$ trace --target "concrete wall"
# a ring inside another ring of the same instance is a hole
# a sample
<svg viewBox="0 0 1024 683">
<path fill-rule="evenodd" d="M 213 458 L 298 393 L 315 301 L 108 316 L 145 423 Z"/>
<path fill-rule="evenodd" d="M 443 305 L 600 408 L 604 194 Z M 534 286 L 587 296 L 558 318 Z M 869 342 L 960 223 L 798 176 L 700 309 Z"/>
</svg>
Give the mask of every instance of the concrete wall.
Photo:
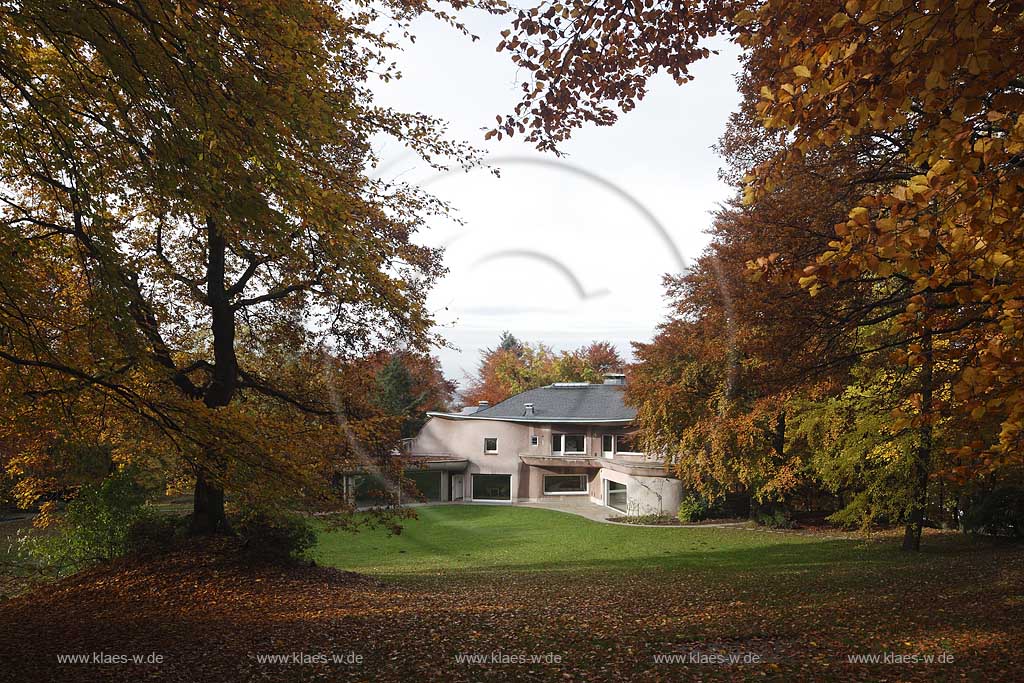
<svg viewBox="0 0 1024 683">
<path fill-rule="evenodd" d="M 627 505 L 630 514 L 656 514 L 675 515 L 678 511 L 682 493 L 682 484 L 679 480 L 667 477 L 637 476 L 615 471 L 605 468 L 600 471 L 599 494 L 595 502 L 603 504 L 604 481 L 608 480 L 627 485 Z"/>
</svg>

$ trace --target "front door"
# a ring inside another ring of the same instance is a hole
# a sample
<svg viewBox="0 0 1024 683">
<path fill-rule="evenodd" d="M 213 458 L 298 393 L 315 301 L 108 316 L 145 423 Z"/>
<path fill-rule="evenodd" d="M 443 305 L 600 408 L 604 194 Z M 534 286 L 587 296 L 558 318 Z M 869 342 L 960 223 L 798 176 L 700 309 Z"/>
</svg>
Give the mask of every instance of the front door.
<svg viewBox="0 0 1024 683">
<path fill-rule="evenodd" d="M 452 486 L 451 496 L 451 500 L 462 500 L 464 497 L 464 474 L 453 474 L 451 482 Z"/>
</svg>

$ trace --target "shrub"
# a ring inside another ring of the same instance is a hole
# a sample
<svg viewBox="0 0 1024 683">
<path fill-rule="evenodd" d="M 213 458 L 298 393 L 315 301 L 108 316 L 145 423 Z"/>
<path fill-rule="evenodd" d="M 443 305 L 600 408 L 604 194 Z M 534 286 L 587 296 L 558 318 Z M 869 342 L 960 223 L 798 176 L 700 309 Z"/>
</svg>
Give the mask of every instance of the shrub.
<svg viewBox="0 0 1024 683">
<path fill-rule="evenodd" d="M 133 524 L 144 515 L 145 492 L 138 486 L 128 470 L 119 470 L 99 483 L 83 486 L 73 500 L 67 504 L 54 533 L 31 534 L 22 538 L 22 546 L 28 555 L 43 565 L 63 573 L 97 562 L 105 562 L 128 552 L 128 533 Z"/>
<path fill-rule="evenodd" d="M 693 495 L 689 495 L 680 502 L 677 516 L 680 522 L 685 524 L 699 521 L 705 518 L 707 514 L 708 508 L 707 504 L 702 500 Z"/>
<path fill-rule="evenodd" d="M 129 526 L 126 538 L 126 551 L 131 554 L 142 555 L 162 552 L 173 546 L 176 541 L 184 536 L 186 530 L 185 519 L 144 509 L 142 514 Z"/>
<path fill-rule="evenodd" d="M 626 524 L 643 525 L 671 525 L 676 523 L 676 519 L 669 515 L 653 514 L 647 514 L 643 515 L 610 517 L 609 521 Z"/>
<path fill-rule="evenodd" d="M 755 520 L 760 525 L 775 529 L 794 529 L 795 523 L 789 513 L 785 510 L 779 507 L 775 507 L 763 511 L 759 511 L 756 515 Z"/>
<path fill-rule="evenodd" d="M 243 508 L 239 513 L 234 525 L 246 554 L 256 559 L 279 562 L 303 557 L 316 543 L 316 535 L 307 518 L 298 514 L 267 510 L 262 508 Z"/>
<path fill-rule="evenodd" d="M 966 532 L 1002 536 L 1011 536 L 1020 537 L 1024 536 L 1024 489 L 1013 487 L 1007 487 L 995 490 L 974 502 L 964 515 L 963 527 Z"/>
</svg>

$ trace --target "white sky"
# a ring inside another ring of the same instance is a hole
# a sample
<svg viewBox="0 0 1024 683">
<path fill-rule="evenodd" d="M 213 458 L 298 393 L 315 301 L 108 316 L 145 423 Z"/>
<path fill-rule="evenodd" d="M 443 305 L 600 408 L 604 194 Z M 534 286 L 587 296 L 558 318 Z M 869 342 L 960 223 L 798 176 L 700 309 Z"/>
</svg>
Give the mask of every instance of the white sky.
<svg viewBox="0 0 1024 683">
<path fill-rule="evenodd" d="M 593 340 L 610 340 L 629 359 L 631 340 L 648 341 L 666 313 L 661 277 L 681 269 L 673 249 L 688 263 L 703 250 L 712 212 L 730 193 L 717 177 L 720 160 L 712 149 L 739 100 L 733 77 L 739 68 L 737 48 L 724 41 L 715 44 L 722 52 L 692 69 L 697 80 L 681 87 L 664 78 L 653 82 L 647 97 L 613 127 L 582 129 L 564 147 L 566 159 L 539 153 L 519 139 L 483 141 L 483 132 L 518 102 L 517 69 L 506 54 L 494 50 L 508 19 L 477 14 L 464 17 L 480 40 L 475 43 L 431 19 L 416 22 L 416 43 L 397 56 L 403 79 L 377 87 L 378 102 L 408 111 L 422 111 L 448 120 L 450 137 L 465 140 L 486 151 L 502 171 L 499 179 L 483 169 L 437 177 L 395 143 L 381 148 L 381 176 L 421 184 L 456 208 L 465 225 L 435 220 L 419 240 L 429 245 L 446 245 L 445 261 L 449 272 L 428 299 L 441 331 L 455 349 L 437 349 L 446 375 L 460 383 L 476 368 L 481 348 L 494 346 L 504 329 L 528 341 L 542 341 L 559 350 L 578 347 Z"/>
</svg>

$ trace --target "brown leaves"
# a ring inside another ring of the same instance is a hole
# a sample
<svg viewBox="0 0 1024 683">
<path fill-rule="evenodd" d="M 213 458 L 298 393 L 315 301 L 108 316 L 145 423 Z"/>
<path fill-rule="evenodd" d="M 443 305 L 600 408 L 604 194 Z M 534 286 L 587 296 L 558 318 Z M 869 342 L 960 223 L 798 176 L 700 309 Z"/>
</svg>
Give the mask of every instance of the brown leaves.
<svg viewBox="0 0 1024 683">
<path fill-rule="evenodd" d="M 449 680 L 743 680 L 764 677 L 792 680 L 924 680 L 982 673 L 988 681 L 1012 680 L 1021 663 L 1021 562 L 1017 549 L 965 548 L 949 543 L 926 562 L 894 557 L 884 543 L 822 540 L 800 554 L 785 534 L 771 535 L 780 543 L 763 546 L 755 569 L 727 567 L 649 571 L 615 570 L 501 572 L 448 572 L 383 581 L 326 568 L 244 566 L 232 557 L 230 547 L 211 545 L 149 563 L 125 562 L 88 572 L 2 604 L 0 630 L 20 636 L 0 641 L 5 674 L 13 680 L 138 680 L 145 677 L 196 680 Z M 163 653 L 162 665 L 57 665 L 58 652 Z M 925 665 L 850 664 L 848 654 L 887 652 L 953 654 L 953 663 Z M 257 662 L 257 653 L 361 653 L 364 663 L 283 665 Z M 460 653 L 558 654 L 560 663 L 472 665 L 455 661 Z M 740 652 L 760 655 L 760 664 L 667 663 L 654 660 L 660 655 L 726 654 Z"/>
</svg>

